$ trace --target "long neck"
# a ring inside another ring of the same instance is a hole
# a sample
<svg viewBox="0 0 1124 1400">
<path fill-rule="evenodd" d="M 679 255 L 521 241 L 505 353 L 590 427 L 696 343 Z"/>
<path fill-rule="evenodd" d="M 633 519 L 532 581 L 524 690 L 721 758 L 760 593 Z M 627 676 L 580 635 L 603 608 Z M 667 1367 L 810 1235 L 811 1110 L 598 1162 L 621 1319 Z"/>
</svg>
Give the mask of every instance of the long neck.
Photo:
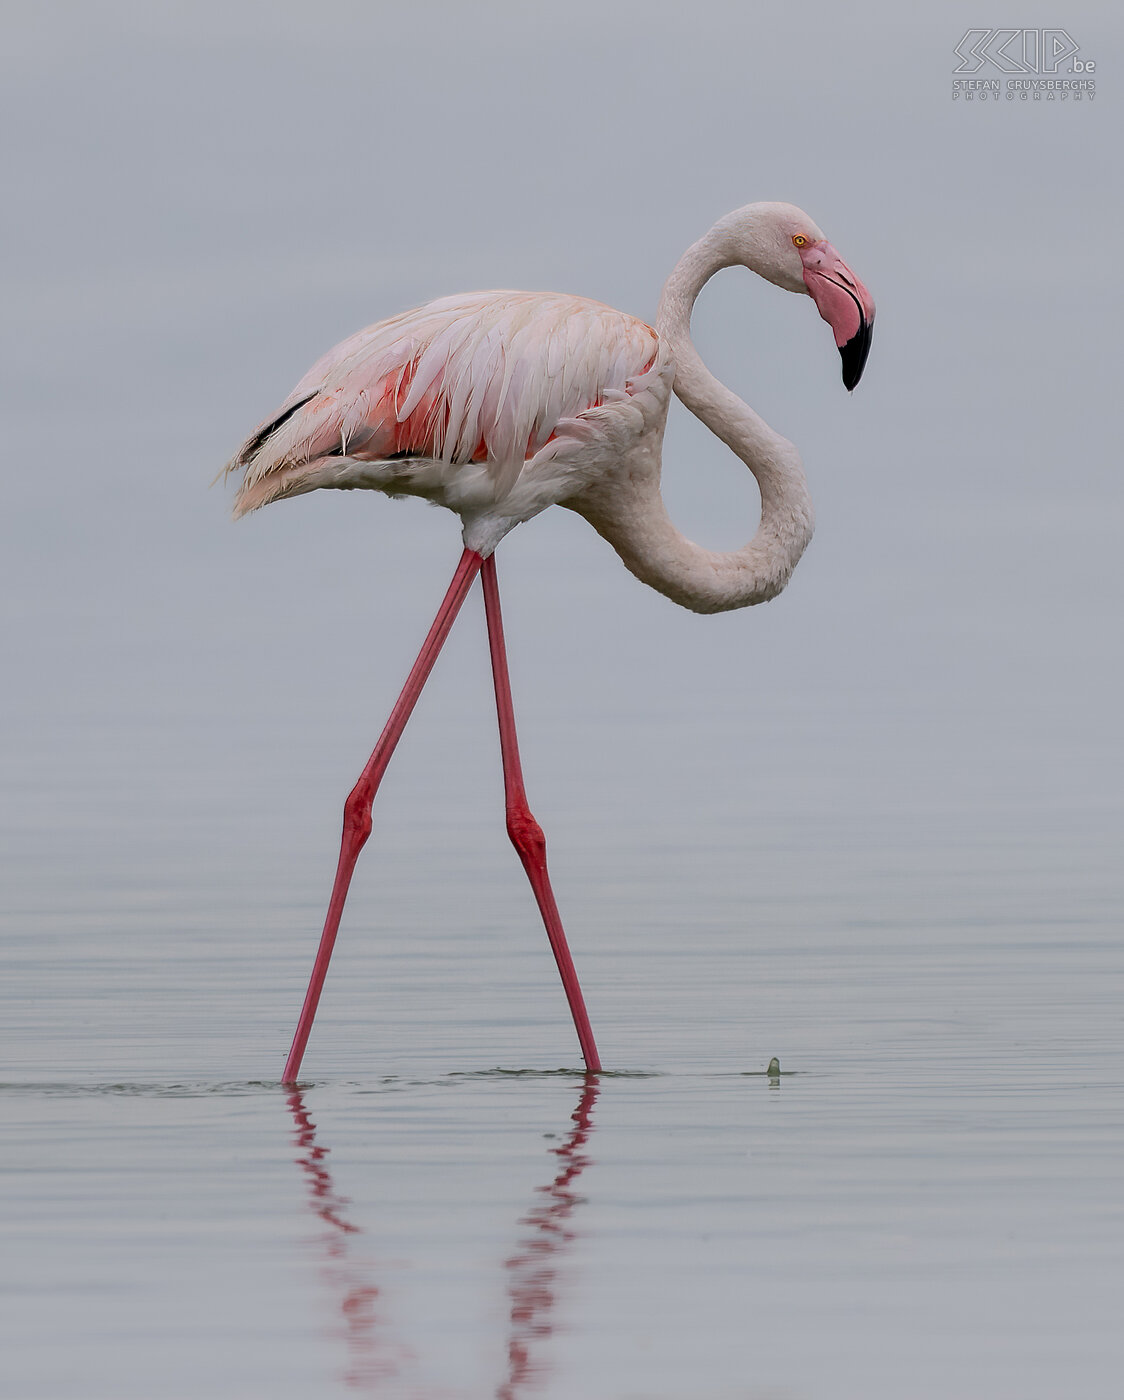
<svg viewBox="0 0 1124 1400">
<path fill-rule="evenodd" d="M 679 604 L 698 612 L 720 612 L 771 600 L 784 588 L 812 535 L 814 521 L 812 505 L 800 458 L 793 444 L 772 430 L 757 414 L 707 370 L 690 337 L 690 316 L 699 291 L 716 271 L 730 265 L 720 225 L 686 251 L 663 287 L 656 325 L 661 338 L 669 345 L 674 361 L 674 389 L 679 399 L 747 465 L 757 480 L 761 501 L 760 523 L 751 540 L 740 551 L 712 552 L 683 537 L 668 517 L 659 489 L 659 468 L 641 478 L 620 510 L 600 512 L 594 526 L 608 539 L 632 573 Z"/>
</svg>

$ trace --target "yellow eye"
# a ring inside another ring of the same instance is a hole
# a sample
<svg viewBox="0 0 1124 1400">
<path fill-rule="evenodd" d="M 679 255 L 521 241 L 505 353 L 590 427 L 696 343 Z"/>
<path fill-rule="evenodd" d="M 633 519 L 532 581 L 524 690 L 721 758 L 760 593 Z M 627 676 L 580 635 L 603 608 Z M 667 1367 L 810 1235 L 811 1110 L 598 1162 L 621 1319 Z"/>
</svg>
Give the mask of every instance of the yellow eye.
<svg viewBox="0 0 1124 1400">
<path fill-rule="evenodd" d="M 802 248 L 808 244 L 808 240 L 806 236 L 802 234 L 793 235 L 792 241 L 795 246 L 799 248 Z"/>
</svg>

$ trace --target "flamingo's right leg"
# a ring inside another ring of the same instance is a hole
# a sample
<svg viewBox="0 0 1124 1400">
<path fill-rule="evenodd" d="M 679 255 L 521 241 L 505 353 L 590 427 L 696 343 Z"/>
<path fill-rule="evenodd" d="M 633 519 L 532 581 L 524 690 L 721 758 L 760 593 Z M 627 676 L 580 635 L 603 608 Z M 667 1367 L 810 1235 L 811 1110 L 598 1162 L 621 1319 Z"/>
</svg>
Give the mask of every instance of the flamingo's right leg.
<svg viewBox="0 0 1124 1400">
<path fill-rule="evenodd" d="M 463 602 L 484 561 L 478 553 L 465 548 L 452 581 L 416 661 L 369 760 L 345 804 L 341 850 L 335 880 L 318 952 L 283 1075 L 283 1083 L 291 1084 L 296 1081 L 325 980 L 344 905 L 357 858 L 372 829 L 372 802 L 395 748 Z"/>
<path fill-rule="evenodd" d="M 530 811 L 525 792 L 518 749 L 494 555 L 483 561 L 481 578 L 484 596 L 499 726 L 505 789 L 507 830 L 529 878 L 559 970 L 586 1066 L 590 1073 L 600 1072 L 601 1065 L 591 1026 L 547 870 L 545 837 L 539 824 Z"/>
</svg>

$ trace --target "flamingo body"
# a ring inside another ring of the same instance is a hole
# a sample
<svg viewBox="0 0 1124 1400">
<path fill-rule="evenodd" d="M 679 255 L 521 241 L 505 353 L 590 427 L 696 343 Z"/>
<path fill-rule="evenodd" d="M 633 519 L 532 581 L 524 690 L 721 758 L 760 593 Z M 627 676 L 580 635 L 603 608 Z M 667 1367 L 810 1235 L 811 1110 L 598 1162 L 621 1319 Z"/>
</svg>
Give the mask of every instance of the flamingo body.
<svg viewBox="0 0 1124 1400">
<path fill-rule="evenodd" d="M 250 437 L 226 468 L 245 472 L 235 506 L 236 517 L 276 500 L 320 488 L 371 488 L 393 495 L 416 495 L 456 511 L 466 523 L 465 544 L 487 555 L 509 529 L 553 504 L 581 493 L 599 474 L 617 468 L 639 439 L 662 430 L 670 396 L 672 365 L 670 349 L 647 323 L 590 299 L 560 294 L 494 291 L 443 298 L 361 330 L 320 358 L 279 408 Z"/>
</svg>

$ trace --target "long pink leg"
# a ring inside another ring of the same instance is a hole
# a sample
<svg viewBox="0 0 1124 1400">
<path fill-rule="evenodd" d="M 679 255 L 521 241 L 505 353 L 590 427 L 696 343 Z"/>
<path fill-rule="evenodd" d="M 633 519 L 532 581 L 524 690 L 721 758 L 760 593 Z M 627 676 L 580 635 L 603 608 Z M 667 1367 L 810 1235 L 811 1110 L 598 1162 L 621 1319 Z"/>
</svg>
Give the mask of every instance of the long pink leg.
<svg viewBox="0 0 1124 1400">
<path fill-rule="evenodd" d="M 341 849 L 336 876 L 318 952 L 281 1082 L 289 1084 L 296 1081 L 328 969 L 344 905 L 357 858 L 372 829 L 372 803 L 395 748 L 463 602 L 484 561 L 478 553 L 465 549 L 444 599 L 411 672 L 369 760 L 345 803 Z"/>
<path fill-rule="evenodd" d="M 529 878 L 561 977 L 588 1072 L 599 1072 L 602 1068 L 583 998 L 548 875 L 543 831 L 528 808 L 519 756 L 505 646 L 494 555 L 484 560 L 481 571 L 499 725 L 505 788 L 507 830 Z"/>
</svg>

